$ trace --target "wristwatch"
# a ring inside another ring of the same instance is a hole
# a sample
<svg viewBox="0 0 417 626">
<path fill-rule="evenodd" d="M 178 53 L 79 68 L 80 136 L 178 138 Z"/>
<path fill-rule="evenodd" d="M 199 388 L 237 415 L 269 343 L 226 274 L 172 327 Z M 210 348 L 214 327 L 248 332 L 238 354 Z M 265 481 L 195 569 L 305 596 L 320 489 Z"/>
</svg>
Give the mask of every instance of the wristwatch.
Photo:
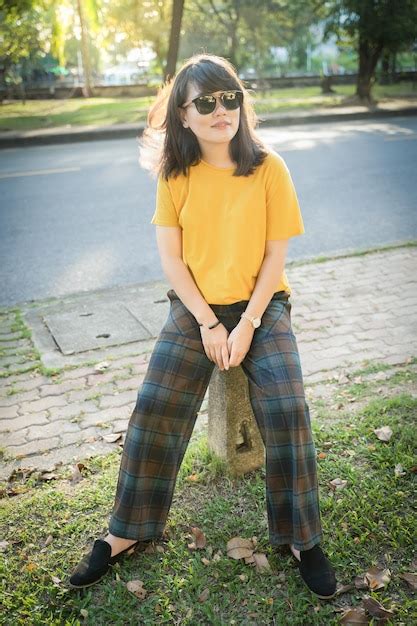
<svg viewBox="0 0 417 626">
<path fill-rule="evenodd" d="M 261 324 L 261 318 L 257 317 L 254 317 L 250 316 L 244 312 L 240 316 L 248 320 L 252 323 L 253 328 L 258 328 Z"/>
</svg>

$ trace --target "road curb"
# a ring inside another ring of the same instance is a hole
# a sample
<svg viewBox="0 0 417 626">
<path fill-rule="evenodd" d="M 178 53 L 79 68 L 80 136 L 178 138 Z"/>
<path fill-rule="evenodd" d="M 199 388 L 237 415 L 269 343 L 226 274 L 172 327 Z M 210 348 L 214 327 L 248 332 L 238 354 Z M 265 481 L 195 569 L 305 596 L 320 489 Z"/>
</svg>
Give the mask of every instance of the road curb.
<svg viewBox="0 0 417 626">
<path fill-rule="evenodd" d="M 54 132 L 49 130 L 31 131 L 20 133 L 0 133 L 0 149 L 32 145 L 46 145 L 126 138 L 135 139 L 141 135 L 145 126 L 144 122 L 139 124 L 123 124 L 111 126 L 89 128 L 83 127 L 79 129 L 73 128 L 67 131 Z M 261 121 L 259 128 L 275 126 L 276 127 L 302 125 L 313 123 L 324 123 L 345 120 L 349 121 L 356 120 L 377 119 L 391 117 L 405 117 L 417 115 L 417 105 L 398 109 L 377 109 L 370 111 L 359 111 L 339 113 L 338 112 L 289 115 L 269 115 L 265 116 L 259 115 Z"/>
</svg>

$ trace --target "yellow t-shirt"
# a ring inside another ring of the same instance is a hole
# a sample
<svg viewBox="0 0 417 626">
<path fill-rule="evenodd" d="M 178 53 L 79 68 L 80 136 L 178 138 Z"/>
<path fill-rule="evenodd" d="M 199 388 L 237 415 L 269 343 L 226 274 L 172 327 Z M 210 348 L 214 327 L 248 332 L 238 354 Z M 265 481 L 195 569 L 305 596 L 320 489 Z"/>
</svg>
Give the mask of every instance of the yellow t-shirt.
<svg viewBox="0 0 417 626">
<path fill-rule="evenodd" d="M 179 226 L 182 230 L 182 257 L 207 304 L 227 304 L 250 299 L 264 257 L 266 240 L 286 239 L 305 233 L 303 221 L 297 197 L 290 173 L 283 158 L 271 150 L 262 164 L 249 176 L 233 176 L 234 168 L 219 168 L 202 161 L 190 168 L 187 176 L 170 177 L 167 182 L 160 175 L 158 179 L 156 209 L 150 223 L 163 226 Z M 291 294 L 291 289 L 284 269 L 274 291 L 284 290 Z"/>
</svg>

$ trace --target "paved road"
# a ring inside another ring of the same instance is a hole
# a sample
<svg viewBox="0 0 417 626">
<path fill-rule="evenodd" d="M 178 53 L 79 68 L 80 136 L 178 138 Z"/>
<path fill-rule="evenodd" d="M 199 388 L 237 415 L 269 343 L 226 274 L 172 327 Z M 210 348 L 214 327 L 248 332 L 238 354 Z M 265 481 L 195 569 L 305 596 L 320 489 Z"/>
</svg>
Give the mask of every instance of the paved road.
<svg viewBox="0 0 417 626">
<path fill-rule="evenodd" d="M 9 305 L 24 301 L 120 285 L 136 284 L 164 278 L 158 257 L 153 226 L 149 223 L 154 210 L 155 184 L 137 164 L 138 151 L 136 140 L 125 139 L 63 145 L 39 146 L 3 150 L 0 154 L 0 193 L 2 198 L 0 216 L 0 305 Z M 292 239 L 288 256 L 289 260 L 309 257 L 341 250 L 363 248 L 386 243 L 417 238 L 417 187 L 415 183 L 415 164 L 417 160 L 417 118 L 405 117 L 370 121 L 350 121 L 283 128 L 266 128 L 260 135 L 286 159 L 296 185 L 306 227 L 306 235 Z"/>
</svg>

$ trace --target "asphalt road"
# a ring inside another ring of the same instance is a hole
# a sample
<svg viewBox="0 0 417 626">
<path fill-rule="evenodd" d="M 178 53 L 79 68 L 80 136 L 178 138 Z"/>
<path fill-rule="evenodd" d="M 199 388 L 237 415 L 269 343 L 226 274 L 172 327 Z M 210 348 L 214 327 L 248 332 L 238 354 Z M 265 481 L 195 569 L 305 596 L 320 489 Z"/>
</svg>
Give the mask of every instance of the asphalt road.
<svg viewBox="0 0 417 626">
<path fill-rule="evenodd" d="M 10 305 L 25 301 L 116 286 L 143 283 L 164 278 L 159 259 L 153 226 L 150 221 L 154 211 L 155 181 L 138 166 L 138 149 L 136 139 L 58 145 L 0 150 L 0 305 Z M 291 240 L 288 256 L 290 260 L 414 239 L 417 235 L 417 117 L 406 117 L 369 121 L 351 121 L 265 129 L 259 134 L 285 158 L 295 183 L 307 233 Z"/>
</svg>

